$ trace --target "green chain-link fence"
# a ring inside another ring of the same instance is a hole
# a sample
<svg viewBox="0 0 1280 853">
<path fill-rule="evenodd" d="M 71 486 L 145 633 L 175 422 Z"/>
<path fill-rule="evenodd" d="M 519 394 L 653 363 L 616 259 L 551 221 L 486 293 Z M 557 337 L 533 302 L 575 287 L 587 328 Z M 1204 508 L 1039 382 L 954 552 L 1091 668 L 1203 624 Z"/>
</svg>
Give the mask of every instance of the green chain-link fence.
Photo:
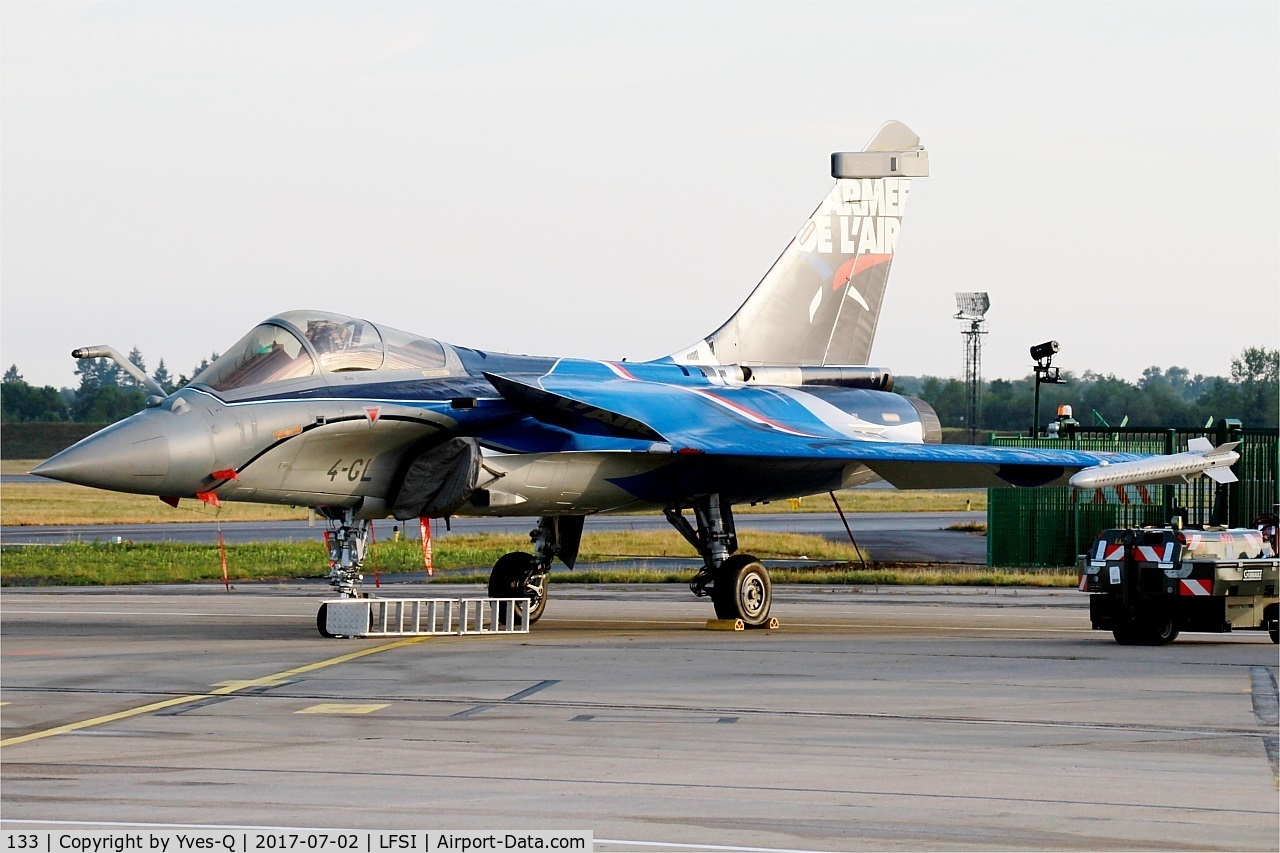
<svg viewBox="0 0 1280 853">
<path fill-rule="evenodd" d="M 1102 529 L 1166 523 L 1177 510 L 1185 510 L 1188 524 L 1224 523 L 1230 526 L 1250 526 L 1259 514 L 1272 511 L 1280 499 L 1277 472 L 1280 467 L 1280 431 L 1262 428 L 1245 429 L 1228 420 L 1210 428 L 1149 429 L 1138 427 L 1094 427 L 1074 430 L 1060 439 L 992 436 L 992 446 L 1064 448 L 1162 454 L 1183 452 L 1190 438 L 1205 437 L 1216 443 L 1239 441 L 1240 460 L 1232 467 L 1240 481 L 1221 487 L 1204 476 L 1184 485 L 1133 487 L 1105 490 L 1101 493 L 1070 488 L 990 489 L 988 504 L 988 564 L 992 566 L 1070 566 Z"/>
</svg>

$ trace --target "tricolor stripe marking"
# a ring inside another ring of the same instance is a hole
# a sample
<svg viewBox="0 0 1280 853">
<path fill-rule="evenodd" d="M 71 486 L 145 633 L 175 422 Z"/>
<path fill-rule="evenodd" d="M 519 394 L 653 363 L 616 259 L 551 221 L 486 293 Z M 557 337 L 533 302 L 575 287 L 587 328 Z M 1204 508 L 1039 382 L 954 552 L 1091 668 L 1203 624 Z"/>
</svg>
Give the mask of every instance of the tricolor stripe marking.
<svg viewBox="0 0 1280 853">
<path fill-rule="evenodd" d="M 607 362 L 601 362 L 617 376 L 620 378 L 632 381 L 639 381 L 633 374 L 619 363 Z"/>
<path fill-rule="evenodd" d="M 786 434 L 808 438 L 820 438 L 818 436 L 794 430 L 740 405 L 708 391 L 694 388 L 690 388 L 689 390 L 755 423 L 770 427 Z"/>
</svg>

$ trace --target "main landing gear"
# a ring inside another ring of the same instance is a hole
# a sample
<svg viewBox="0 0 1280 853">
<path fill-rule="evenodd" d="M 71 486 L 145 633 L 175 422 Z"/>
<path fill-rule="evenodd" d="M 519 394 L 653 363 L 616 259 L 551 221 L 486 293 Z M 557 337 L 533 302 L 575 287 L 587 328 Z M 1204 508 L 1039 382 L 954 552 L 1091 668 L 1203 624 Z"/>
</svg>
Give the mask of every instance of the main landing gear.
<svg viewBox="0 0 1280 853">
<path fill-rule="evenodd" d="M 547 581 L 553 559 L 558 557 L 571 568 L 576 560 L 584 520 L 583 516 L 543 516 L 530 535 L 535 553 L 511 552 L 500 557 L 493 567 L 488 584 L 488 595 L 493 598 L 529 598 L 528 610 L 522 605 L 516 605 L 515 621 L 518 625 L 535 623 L 545 611 L 549 591 Z M 506 605 L 502 605 L 501 614 L 504 619 Z"/>
<path fill-rule="evenodd" d="M 703 566 L 690 582 L 690 590 L 699 597 L 711 596 L 717 618 L 740 619 L 746 627 L 766 627 L 769 623 L 769 613 L 771 606 L 771 583 L 768 572 L 757 558 L 748 554 L 733 554 L 737 549 L 737 539 L 730 505 L 721 503 L 718 494 L 695 499 L 692 505 L 694 524 L 685 516 L 682 508 L 668 508 L 663 511 L 666 518 L 697 551 L 703 560 Z"/>
</svg>

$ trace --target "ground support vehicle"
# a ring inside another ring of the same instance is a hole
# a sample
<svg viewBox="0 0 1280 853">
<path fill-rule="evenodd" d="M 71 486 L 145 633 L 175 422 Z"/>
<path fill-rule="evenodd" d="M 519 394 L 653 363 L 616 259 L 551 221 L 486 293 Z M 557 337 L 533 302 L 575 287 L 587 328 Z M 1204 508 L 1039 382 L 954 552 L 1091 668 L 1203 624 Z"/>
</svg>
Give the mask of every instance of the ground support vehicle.
<svg viewBox="0 0 1280 853">
<path fill-rule="evenodd" d="M 1094 630 L 1111 630 L 1118 644 L 1164 645 L 1174 640 L 1180 631 L 1219 632 L 1247 629 L 1267 629 L 1273 642 L 1280 642 L 1280 598 L 1276 597 L 1279 560 L 1271 543 L 1259 530 L 1211 528 L 1185 529 L 1161 528 L 1108 529 L 1100 533 L 1091 552 L 1079 558 L 1080 577 L 1079 590 L 1090 593 L 1090 617 Z"/>
</svg>

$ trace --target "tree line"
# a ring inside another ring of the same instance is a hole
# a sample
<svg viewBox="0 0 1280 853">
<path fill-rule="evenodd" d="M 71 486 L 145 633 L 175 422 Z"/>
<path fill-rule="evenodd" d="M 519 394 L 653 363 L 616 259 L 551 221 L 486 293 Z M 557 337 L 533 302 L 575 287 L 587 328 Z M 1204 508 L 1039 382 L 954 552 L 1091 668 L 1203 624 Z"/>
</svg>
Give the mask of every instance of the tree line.
<svg viewBox="0 0 1280 853">
<path fill-rule="evenodd" d="M 0 423 L 46 422 L 110 423 L 131 415 L 144 407 L 149 391 L 112 359 L 81 359 L 75 371 L 80 380 L 78 387 L 57 389 L 49 385 L 37 387 L 26 383 L 16 364 L 9 367 L 0 383 Z M 155 371 L 149 374 L 168 394 L 184 386 L 219 356 L 215 352 L 194 367 L 189 376 L 184 374 L 174 377 L 163 360 L 159 360 Z M 127 356 L 145 374 L 147 370 L 144 355 L 135 346 Z"/>
<path fill-rule="evenodd" d="M 1236 418 L 1248 427 L 1276 427 L 1280 418 L 1280 349 L 1249 347 L 1232 361 L 1229 377 L 1193 375 L 1183 367 L 1148 367 L 1136 382 L 1088 371 L 1080 375 L 1064 371 L 1065 385 L 1041 384 L 1039 423 L 1041 428 L 1055 417 L 1059 405 L 1071 405 L 1074 419 L 1084 426 L 1112 426 L 1175 427 L 1200 426 L 1221 418 Z M 1016 380 L 998 379 L 983 383 L 978 429 L 983 431 L 1030 432 L 1034 416 L 1035 379 L 1032 375 Z M 935 409 L 944 427 L 967 428 L 968 398 L 964 382 L 951 378 L 897 376 L 895 391 L 924 399 Z"/>
<path fill-rule="evenodd" d="M 1060 404 L 1069 404 L 1081 425 L 1132 425 L 1156 427 L 1197 426 L 1221 418 L 1237 418 L 1249 427 L 1275 427 L 1280 417 L 1280 349 L 1250 347 L 1232 361 L 1229 377 L 1192 375 L 1186 369 L 1149 367 L 1136 382 L 1088 371 L 1078 376 L 1065 371 L 1066 384 L 1041 386 L 1040 425 L 1052 419 Z M 27 385 L 16 365 L 10 367 L 0 383 L 0 421 L 7 423 L 38 422 L 67 422 L 104 423 L 119 420 L 143 408 L 148 391 L 110 359 L 81 360 L 76 372 L 80 379 L 77 389 Z M 998 379 L 983 383 L 979 429 L 986 431 L 1027 431 L 1032 427 L 1034 379 L 1030 376 L 1015 380 Z M 925 399 L 937 412 L 944 427 L 967 428 L 967 397 L 964 382 L 953 378 L 903 376 L 896 379 L 896 391 Z M 169 393 L 191 381 L 186 374 L 173 377 L 162 358 L 151 376 Z M 135 346 L 128 358 L 146 373 L 145 358 Z M 219 356 L 216 352 L 193 368 L 189 376 L 195 376 Z"/>
</svg>

